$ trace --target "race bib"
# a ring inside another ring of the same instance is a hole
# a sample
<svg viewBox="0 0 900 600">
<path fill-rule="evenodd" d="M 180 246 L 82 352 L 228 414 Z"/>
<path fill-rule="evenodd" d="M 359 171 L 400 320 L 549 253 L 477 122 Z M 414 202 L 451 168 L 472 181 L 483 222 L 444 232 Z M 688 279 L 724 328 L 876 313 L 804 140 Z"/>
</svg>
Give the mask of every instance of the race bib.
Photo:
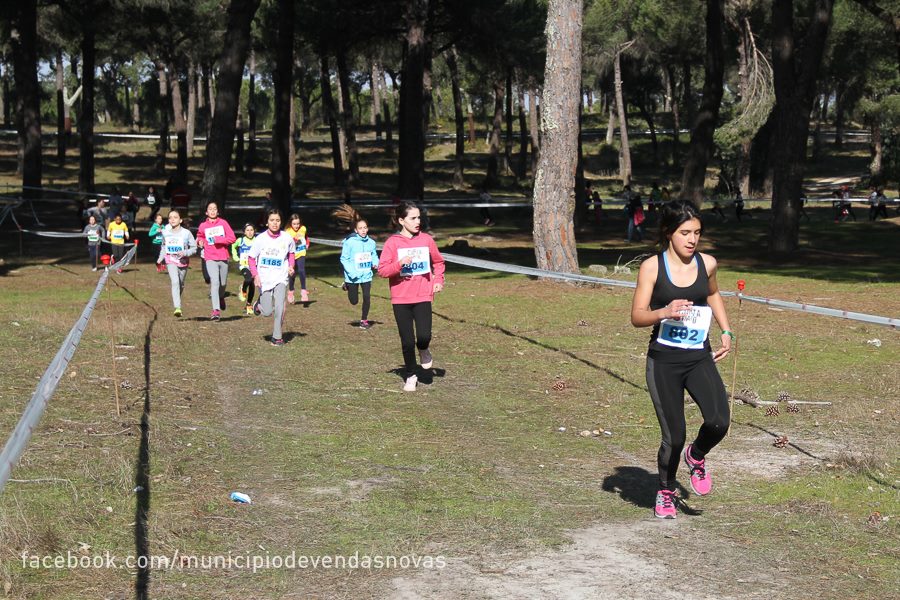
<svg viewBox="0 0 900 600">
<path fill-rule="evenodd" d="M 363 271 L 371 269 L 373 267 L 371 253 L 369 252 L 360 252 L 355 255 L 355 261 L 357 269 Z"/>
<path fill-rule="evenodd" d="M 155 205 L 156 201 L 155 197 L 151 195 L 150 195 L 146 198 L 148 205 L 152 206 Z"/>
<path fill-rule="evenodd" d="M 120 230 L 114 230 L 112 233 L 112 238 L 115 239 L 124 239 L 124 231 Z"/>
<path fill-rule="evenodd" d="M 275 248 L 270 248 L 265 250 L 260 258 L 259 263 L 260 267 L 281 268 L 285 260 L 280 254 L 279 249 Z"/>
<path fill-rule="evenodd" d="M 401 276 L 406 277 L 411 277 L 417 275 L 423 275 L 431 273 L 430 254 L 429 247 L 424 247 L 402 248 L 398 249 L 398 260 L 402 261 L 407 256 L 411 258 L 411 264 L 402 266 L 401 271 Z"/>
<path fill-rule="evenodd" d="M 172 244 L 166 244 L 166 253 L 172 255 L 182 253 L 184 252 L 184 248 L 182 245 Z"/>
<path fill-rule="evenodd" d="M 219 236 L 224 236 L 224 226 L 215 226 L 217 227 L 212 227 L 205 230 L 205 235 L 207 243 L 211 244 L 215 244 L 215 238 Z"/>
<path fill-rule="evenodd" d="M 712 311 L 709 306 L 693 306 L 688 314 L 680 320 L 670 319 L 664 319 L 660 324 L 659 333 L 657 341 L 661 344 L 682 349 L 703 349 L 711 323 Z"/>
<path fill-rule="evenodd" d="M 100 239 L 99 235 L 96 233 L 89 233 L 87 237 L 88 241 L 94 243 L 98 242 Z"/>
</svg>

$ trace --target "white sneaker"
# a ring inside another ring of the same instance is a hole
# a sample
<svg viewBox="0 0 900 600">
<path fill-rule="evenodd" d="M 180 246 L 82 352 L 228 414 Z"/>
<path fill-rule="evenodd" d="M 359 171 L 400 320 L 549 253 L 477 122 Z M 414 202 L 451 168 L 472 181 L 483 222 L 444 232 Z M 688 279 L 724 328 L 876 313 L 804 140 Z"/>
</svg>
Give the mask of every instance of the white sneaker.
<svg viewBox="0 0 900 600">
<path fill-rule="evenodd" d="M 429 349 L 420 350 L 420 359 L 421 365 L 423 369 L 430 369 L 433 364 L 433 357 Z"/>
<path fill-rule="evenodd" d="M 403 391 L 412 392 L 416 391 L 417 383 L 417 375 L 412 375 L 406 379 L 403 387 Z"/>
</svg>

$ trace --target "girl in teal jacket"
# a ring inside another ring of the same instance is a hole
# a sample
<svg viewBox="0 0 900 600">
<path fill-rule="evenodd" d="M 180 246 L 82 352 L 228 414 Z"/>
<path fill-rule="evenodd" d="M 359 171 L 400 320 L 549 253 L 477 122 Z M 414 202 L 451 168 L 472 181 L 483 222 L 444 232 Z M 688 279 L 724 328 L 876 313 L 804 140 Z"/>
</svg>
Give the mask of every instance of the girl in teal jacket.
<svg viewBox="0 0 900 600">
<path fill-rule="evenodd" d="M 352 221 L 354 232 L 348 235 L 343 241 L 340 259 L 344 273 L 344 283 L 343 288 L 347 291 L 350 304 L 356 306 L 359 301 L 359 288 L 362 289 L 363 298 L 361 319 L 358 326 L 362 329 L 367 329 L 371 326 L 369 320 L 371 282 L 373 278 L 373 269 L 377 268 L 379 261 L 376 248 L 376 242 L 368 236 L 368 224 L 359 214 L 354 211 Z"/>
</svg>

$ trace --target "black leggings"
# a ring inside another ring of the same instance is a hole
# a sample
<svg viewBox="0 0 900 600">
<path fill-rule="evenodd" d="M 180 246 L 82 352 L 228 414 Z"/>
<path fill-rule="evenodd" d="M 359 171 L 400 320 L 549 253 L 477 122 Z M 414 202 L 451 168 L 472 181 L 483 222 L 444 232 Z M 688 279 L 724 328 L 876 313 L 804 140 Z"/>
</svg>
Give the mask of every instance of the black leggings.
<svg viewBox="0 0 900 600">
<path fill-rule="evenodd" d="M 88 250 L 92 268 L 96 269 L 98 265 L 99 245 L 88 245 Z"/>
<path fill-rule="evenodd" d="M 241 289 L 245 293 L 247 298 L 246 301 L 248 305 L 252 305 L 255 292 L 255 285 L 253 280 L 253 276 L 249 269 L 245 267 L 240 270 L 240 272 L 243 277 L 243 281 Z"/>
<path fill-rule="evenodd" d="M 431 302 L 422 302 L 413 304 L 393 304 L 393 311 L 396 319 L 401 340 L 401 344 L 404 361 L 404 378 L 408 378 L 414 374 L 417 364 L 415 353 L 417 347 L 421 350 L 428 349 L 431 340 L 432 318 Z"/>
<path fill-rule="evenodd" d="M 359 288 L 362 288 L 363 299 L 361 320 L 367 320 L 370 308 L 370 299 L 371 281 L 359 284 L 353 283 L 347 283 L 348 298 L 351 304 L 355 306 L 359 301 Z"/>
<path fill-rule="evenodd" d="M 300 280 L 301 289 L 306 289 L 306 280 L 305 261 L 306 255 L 295 259 L 295 270 L 294 275 L 290 276 L 289 281 L 289 290 L 294 292 L 295 286 L 295 277 L 299 276 Z"/>
<path fill-rule="evenodd" d="M 660 425 L 662 438 L 658 454 L 658 465 L 660 489 L 675 490 L 677 470 L 686 439 L 686 425 L 684 411 L 684 391 L 687 390 L 698 406 L 703 417 L 703 423 L 693 444 L 693 457 L 701 459 L 723 439 L 727 432 L 730 420 L 729 407 L 725 387 L 710 354 L 706 354 L 700 360 L 682 363 L 663 363 L 648 357 L 646 369 L 647 383 Z"/>
</svg>

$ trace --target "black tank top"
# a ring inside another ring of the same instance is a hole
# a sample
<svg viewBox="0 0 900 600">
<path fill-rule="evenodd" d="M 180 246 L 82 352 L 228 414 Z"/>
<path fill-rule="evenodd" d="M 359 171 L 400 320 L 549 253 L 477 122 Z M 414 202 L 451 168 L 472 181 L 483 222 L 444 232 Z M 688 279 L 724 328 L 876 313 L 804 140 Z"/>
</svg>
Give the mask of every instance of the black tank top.
<svg viewBox="0 0 900 600">
<path fill-rule="evenodd" d="M 699 253 L 695 254 L 697 265 L 697 277 L 691 285 L 686 287 L 680 287 L 673 284 L 669 276 L 664 251 L 657 255 L 658 263 L 658 273 L 651 297 L 650 306 L 651 310 L 657 310 L 663 308 L 675 299 L 684 299 L 690 301 L 697 306 L 706 306 L 709 293 L 709 280 L 705 265 Z M 659 332 L 659 322 L 652 329 L 648 353 L 649 357 L 664 362 L 676 362 L 696 360 L 707 355 L 712 350 L 707 337 L 703 348 L 691 350 L 677 348 L 661 344 L 657 340 Z"/>
</svg>

